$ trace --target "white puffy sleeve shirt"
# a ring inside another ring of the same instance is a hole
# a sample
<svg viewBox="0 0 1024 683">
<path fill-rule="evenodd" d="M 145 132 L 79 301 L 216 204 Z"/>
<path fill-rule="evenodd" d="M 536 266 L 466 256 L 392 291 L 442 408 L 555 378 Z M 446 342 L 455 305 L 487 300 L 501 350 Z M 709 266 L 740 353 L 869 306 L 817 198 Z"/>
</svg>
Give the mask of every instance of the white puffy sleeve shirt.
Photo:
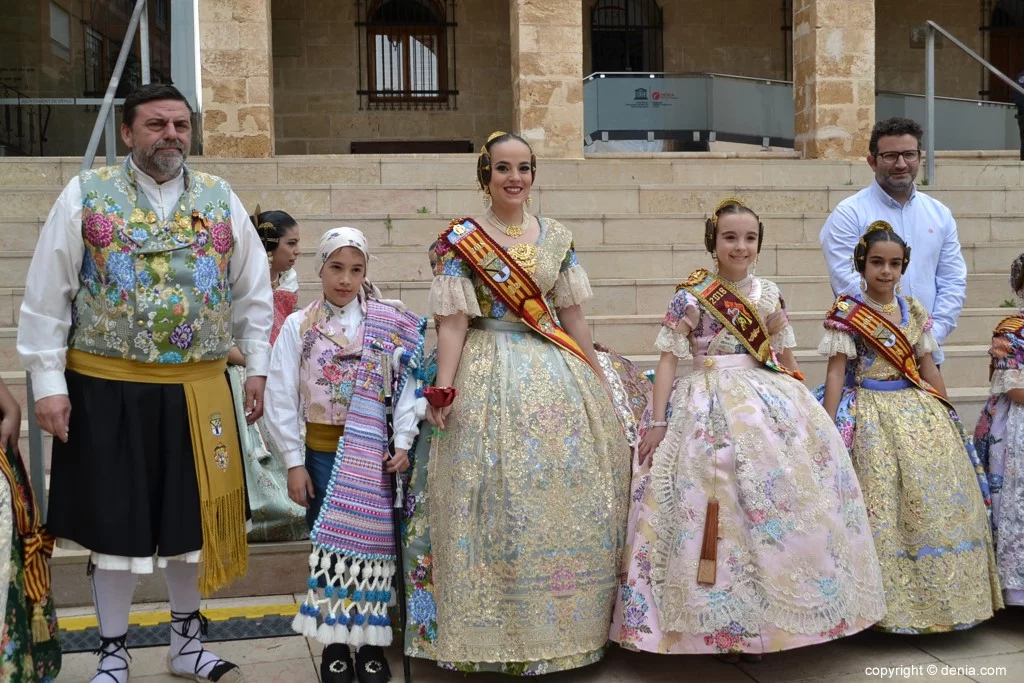
<svg viewBox="0 0 1024 683">
<path fill-rule="evenodd" d="M 64 188 L 43 225 L 28 272 L 18 328 L 17 349 L 23 367 L 32 374 L 34 396 L 37 400 L 53 395 L 68 394 L 64 374 L 73 300 L 79 290 L 79 276 L 85 253 L 81 224 L 83 200 L 79 180 L 77 176 Z M 273 321 L 273 304 L 265 251 L 249 221 L 246 209 L 235 193 L 231 191 L 230 206 L 234 250 L 229 262 L 229 282 L 232 294 L 232 318 L 235 343 L 246 357 L 248 376 L 266 376 L 270 358 L 269 336 Z M 161 185 L 137 168 L 132 161 L 138 188 L 146 195 L 161 221 L 173 210 L 184 189 L 184 179 L 181 175 Z"/>
<path fill-rule="evenodd" d="M 299 390 L 302 343 L 300 328 L 304 312 L 300 311 L 290 315 L 285 321 L 273 347 L 265 395 L 265 410 L 264 423 L 271 438 L 281 454 L 288 468 L 304 465 L 304 445 L 302 437 L 302 426 L 305 421 L 304 408 L 301 404 Z M 411 447 L 419 431 L 418 417 L 415 410 L 416 394 L 415 382 L 408 380 L 393 409 L 394 442 L 396 448 L 406 450 Z M 339 325 L 351 330 L 357 329 L 366 317 L 358 299 L 354 299 L 351 303 L 340 309 L 333 307 L 339 318 Z"/>
</svg>

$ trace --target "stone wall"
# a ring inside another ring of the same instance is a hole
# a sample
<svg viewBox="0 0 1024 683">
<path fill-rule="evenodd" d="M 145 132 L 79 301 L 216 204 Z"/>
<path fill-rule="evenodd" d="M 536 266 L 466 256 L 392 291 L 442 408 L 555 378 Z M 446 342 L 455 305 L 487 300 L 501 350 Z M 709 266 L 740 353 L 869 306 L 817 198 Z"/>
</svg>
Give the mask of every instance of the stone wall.
<svg viewBox="0 0 1024 683">
<path fill-rule="evenodd" d="M 203 115 L 203 155 L 214 157 L 250 158 L 268 157 L 274 154 L 274 128 L 270 58 L 270 0 L 203 0 L 199 5 L 199 21 Z"/>
<path fill-rule="evenodd" d="M 925 51 L 922 43 L 919 47 L 911 46 L 911 29 L 930 19 L 936 22 L 973 50 L 985 56 L 982 50 L 982 34 L 977 28 L 988 20 L 982 18 L 978 0 L 876 0 L 876 34 L 877 90 L 916 93 L 925 93 Z M 940 37 L 936 52 L 936 93 L 941 96 L 979 99 L 979 91 L 983 86 L 980 66 L 960 50 Z"/>
<path fill-rule="evenodd" d="M 874 0 L 794 0 L 794 70 L 795 148 L 806 158 L 859 158 L 866 154 L 871 129 L 875 121 L 875 23 Z"/>
<path fill-rule="evenodd" d="M 350 0 L 272 0 L 274 103 L 278 154 L 349 153 L 353 141 L 416 140 L 471 140 L 477 147 L 493 130 L 513 128 L 508 0 L 462 0 L 456 4 L 458 25 L 455 30 L 458 96 L 456 109 L 436 111 L 413 111 L 361 110 L 357 90 L 359 86 L 359 62 L 355 3 Z"/>
</svg>

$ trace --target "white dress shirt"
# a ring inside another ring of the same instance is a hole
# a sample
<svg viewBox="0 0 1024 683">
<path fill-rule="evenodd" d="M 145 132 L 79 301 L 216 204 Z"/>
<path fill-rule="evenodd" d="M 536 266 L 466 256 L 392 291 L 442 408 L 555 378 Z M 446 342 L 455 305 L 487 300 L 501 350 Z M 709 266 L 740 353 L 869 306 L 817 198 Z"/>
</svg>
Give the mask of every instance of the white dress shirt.
<svg viewBox="0 0 1024 683">
<path fill-rule="evenodd" d="M 305 448 L 301 434 L 306 419 L 299 392 L 301 355 L 303 346 L 300 329 L 305 310 L 290 315 L 285 321 L 273 347 L 266 390 L 264 423 L 269 434 L 282 455 L 288 468 L 304 465 Z M 394 443 L 396 448 L 408 450 L 419 432 L 419 426 L 416 411 L 416 382 L 407 381 L 394 407 L 393 413 Z M 340 309 L 325 301 L 337 317 L 337 321 L 344 329 L 356 330 L 366 317 L 358 297 Z"/>
<path fill-rule="evenodd" d="M 967 271 L 959 243 L 956 223 L 950 210 L 939 201 L 913 188 L 910 199 L 903 205 L 888 195 L 875 180 L 870 185 L 839 203 L 826 221 L 820 233 L 820 243 L 828 266 L 832 289 L 835 294 L 858 295 L 860 275 L 854 271 L 851 259 L 857 243 L 873 221 L 883 220 L 892 225 L 895 231 L 911 248 L 910 264 L 902 279 L 902 294 L 916 297 L 931 314 L 934 322 L 933 335 L 941 346 L 955 327 L 966 298 Z M 937 364 L 943 361 L 943 353 L 941 349 L 932 354 Z"/>
<path fill-rule="evenodd" d="M 41 231 L 28 273 L 18 329 L 17 350 L 23 366 L 32 376 L 35 400 L 67 392 L 64 374 L 73 300 L 80 287 L 79 275 L 85 254 L 81 223 L 83 198 L 77 175 L 64 189 L 51 210 Z M 228 273 L 232 296 L 232 318 L 235 343 L 245 356 L 249 375 L 266 376 L 270 353 L 269 337 L 273 321 L 272 293 L 265 251 L 242 203 L 235 193 L 230 193 L 230 221 L 234 242 Z M 137 187 L 149 200 L 154 211 L 162 222 L 172 212 L 184 190 L 183 173 L 161 185 L 143 172 L 132 161 Z"/>
</svg>

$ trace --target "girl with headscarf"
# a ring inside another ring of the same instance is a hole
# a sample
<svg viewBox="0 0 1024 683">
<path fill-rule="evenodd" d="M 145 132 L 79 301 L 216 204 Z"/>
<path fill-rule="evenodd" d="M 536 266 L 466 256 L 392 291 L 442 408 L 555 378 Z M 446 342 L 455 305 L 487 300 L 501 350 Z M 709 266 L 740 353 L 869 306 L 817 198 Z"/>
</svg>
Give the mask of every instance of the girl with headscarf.
<svg viewBox="0 0 1024 683">
<path fill-rule="evenodd" d="M 274 347 L 268 379 L 266 415 L 268 432 L 287 465 L 289 497 L 304 508 L 313 546 L 307 597 L 293 623 L 294 630 L 325 644 L 320 677 L 324 683 L 348 683 L 354 679 L 349 647 L 356 649 L 355 675 L 361 683 L 384 683 L 391 675 L 382 648 L 392 643 L 392 631 L 388 610 L 396 564 L 391 476 L 408 468 L 407 452 L 418 432 L 418 420 L 424 415 L 425 401 L 417 396 L 420 383 L 411 375 L 422 352 L 425 319 L 407 310 L 400 301 L 386 301 L 368 278 L 369 246 L 361 231 L 343 226 L 327 231 L 321 238 L 315 261 L 324 296 L 286 318 Z M 394 455 L 390 452 L 385 396 L 396 396 L 393 421 Z"/>
<path fill-rule="evenodd" d="M 986 471 L 991 493 L 997 569 L 1006 605 L 1024 605 L 1024 254 L 1020 254 L 1011 266 L 1010 284 L 1022 308 L 999 323 L 994 330 L 990 350 L 990 395 L 977 424 L 974 436 L 975 448 Z"/>
</svg>

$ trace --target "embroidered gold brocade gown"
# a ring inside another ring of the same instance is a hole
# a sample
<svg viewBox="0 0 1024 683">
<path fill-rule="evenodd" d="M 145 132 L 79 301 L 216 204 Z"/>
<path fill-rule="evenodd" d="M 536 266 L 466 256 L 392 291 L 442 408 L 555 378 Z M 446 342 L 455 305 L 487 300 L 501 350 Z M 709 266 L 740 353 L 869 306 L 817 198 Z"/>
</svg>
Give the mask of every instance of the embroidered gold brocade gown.
<svg viewBox="0 0 1024 683">
<path fill-rule="evenodd" d="M 829 319 L 818 351 L 827 356 L 843 353 L 847 356 L 847 380 L 836 423 L 847 442 L 866 502 L 882 573 L 888 613 L 876 628 L 900 633 L 930 633 L 968 628 L 990 617 L 1003 606 L 995 564 L 990 527 L 978 475 L 962 433 L 946 405 L 926 392 L 907 383 L 897 369 L 868 346 L 853 328 Z M 898 297 L 902 316 L 901 330 L 918 357 L 937 349 L 928 313 L 916 299 Z"/>
<path fill-rule="evenodd" d="M 444 667 L 470 671 L 491 670 L 530 675 L 574 668 L 599 660 L 606 645 L 620 555 L 624 542 L 629 480 L 629 450 L 613 406 L 596 374 L 581 360 L 532 332 L 469 328 L 455 381 L 458 395 L 443 432 L 433 431 L 426 489 L 432 556 L 413 557 L 410 621 L 423 627 L 412 638 L 410 652 L 437 660 Z M 443 239 L 435 245 L 437 258 L 429 304 L 434 315 L 464 314 L 509 322 L 520 321 L 484 285 Z M 554 308 L 576 305 L 591 295 L 589 282 L 573 251 L 571 232 L 554 220 L 542 219 L 535 264 L 516 258 L 532 275 Z"/>
</svg>

